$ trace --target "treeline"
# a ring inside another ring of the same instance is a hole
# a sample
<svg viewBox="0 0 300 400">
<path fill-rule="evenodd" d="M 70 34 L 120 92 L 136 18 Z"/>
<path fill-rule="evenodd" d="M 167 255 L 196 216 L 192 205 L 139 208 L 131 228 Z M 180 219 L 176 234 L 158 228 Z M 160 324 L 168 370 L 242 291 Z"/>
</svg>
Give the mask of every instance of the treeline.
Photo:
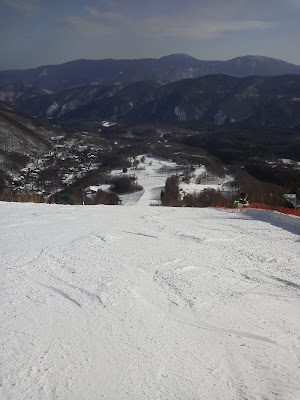
<svg viewBox="0 0 300 400">
<path fill-rule="evenodd" d="M 281 158 L 300 159 L 299 131 L 284 129 L 285 130 L 256 128 L 251 129 L 235 128 L 231 127 L 231 129 L 220 128 L 214 131 L 203 132 L 183 138 L 182 142 L 186 145 L 199 149 L 204 149 L 227 164 L 232 164 L 238 162 L 243 162 L 248 159 L 258 157 L 265 159 L 271 159 L 272 157 Z"/>
<path fill-rule="evenodd" d="M 54 203 L 75 204 L 96 205 L 103 204 L 110 205 L 119 204 L 121 200 L 120 195 L 125 194 L 129 194 L 138 191 L 143 190 L 143 187 L 136 182 L 136 177 L 134 176 L 123 175 L 111 176 L 109 174 L 101 173 L 98 176 L 97 184 L 99 185 L 103 184 L 110 185 L 109 191 L 107 191 L 100 189 L 96 192 L 94 194 L 85 192 L 86 184 L 81 187 L 77 186 L 68 192 L 76 199 L 76 203 L 70 201 L 67 197 L 63 198 L 61 195 L 57 196 L 52 196 Z"/>
<path fill-rule="evenodd" d="M 258 181 L 264 182 L 265 186 L 268 183 L 280 186 L 286 190 L 294 186 L 300 185 L 300 171 L 298 163 L 291 162 L 287 163 L 282 162 L 281 159 L 300 160 L 299 132 L 289 130 L 281 131 L 277 129 L 271 130 L 242 130 L 238 130 L 213 132 L 209 134 L 205 132 L 187 137 L 182 141 L 187 145 L 196 148 L 201 151 L 206 150 L 218 160 L 220 165 L 224 165 L 228 168 L 232 166 L 237 166 L 244 169 L 250 175 Z M 217 161 L 214 165 L 218 165 Z"/>
<path fill-rule="evenodd" d="M 246 171 L 250 173 L 254 177 L 260 180 L 266 182 L 270 182 L 282 186 L 290 187 L 297 183 L 300 185 L 300 171 L 298 165 L 281 163 L 277 164 L 271 164 L 257 159 L 255 160 L 251 160 L 246 163 L 245 167 Z"/>
<path fill-rule="evenodd" d="M 187 207 L 204 207 L 215 206 L 230 207 L 233 202 L 233 197 L 227 197 L 223 196 L 221 192 L 209 188 L 204 190 L 199 193 L 187 194 L 181 194 L 181 191 L 179 187 L 179 180 L 177 176 L 174 175 L 167 178 L 165 186 L 165 190 L 161 192 L 161 202 L 162 206 Z"/>
<path fill-rule="evenodd" d="M 240 169 L 241 170 L 235 171 L 236 175 L 235 179 L 230 184 L 231 189 L 227 192 L 221 192 L 211 188 L 208 188 L 198 193 L 191 193 L 185 194 L 180 190 L 178 177 L 174 175 L 167 178 L 164 190 L 161 193 L 161 205 L 164 206 L 187 207 L 215 207 L 219 206 L 228 208 L 232 207 L 235 200 L 239 200 L 239 193 L 242 191 L 247 193 L 249 202 L 252 203 L 262 203 L 277 206 L 283 205 L 287 207 L 293 207 L 285 201 L 282 196 L 286 191 L 284 187 L 266 182 L 260 181 L 254 178 L 244 170 Z"/>
<path fill-rule="evenodd" d="M 11 202 L 24 202 L 41 203 L 45 203 L 48 201 L 44 197 L 37 193 L 28 191 L 22 191 L 16 192 L 9 188 L 2 188 L 2 190 L 0 190 L 0 201 Z"/>
</svg>

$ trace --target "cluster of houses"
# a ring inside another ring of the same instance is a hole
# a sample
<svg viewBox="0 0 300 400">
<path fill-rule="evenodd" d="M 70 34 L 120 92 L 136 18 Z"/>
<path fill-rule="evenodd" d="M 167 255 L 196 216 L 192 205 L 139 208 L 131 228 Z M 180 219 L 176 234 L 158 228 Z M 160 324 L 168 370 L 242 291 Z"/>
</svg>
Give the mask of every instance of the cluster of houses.
<svg viewBox="0 0 300 400">
<path fill-rule="evenodd" d="M 52 137 L 53 145 L 53 149 L 47 153 L 42 155 L 38 158 L 31 157 L 30 162 L 21 170 L 21 174 L 12 178 L 11 184 L 15 191 L 29 191 L 36 192 L 45 197 L 49 196 L 52 193 L 56 192 L 73 183 L 78 179 L 82 178 L 85 174 L 92 170 L 97 169 L 101 164 L 97 162 L 98 154 L 102 149 L 93 145 L 86 144 L 83 139 L 80 144 L 76 138 L 68 138 L 64 136 Z"/>
</svg>

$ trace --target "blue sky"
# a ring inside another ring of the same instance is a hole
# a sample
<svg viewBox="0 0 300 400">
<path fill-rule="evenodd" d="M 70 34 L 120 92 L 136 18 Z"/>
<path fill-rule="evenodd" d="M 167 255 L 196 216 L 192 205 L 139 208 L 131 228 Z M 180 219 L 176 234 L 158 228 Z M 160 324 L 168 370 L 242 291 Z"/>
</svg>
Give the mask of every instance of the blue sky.
<svg viewBox="0 0 300 400">
<path fill-rule="evenodd" d="M 112 58 L 132 58 L 159 57 L 174 53 L 186 53 L 202 60 L 225 60 L 244 55 L 263 55 L 281 59 L 300 65 L 300 0 L 110 0 L 0 0 L 0 69 L 21 69 L 50 64 L 57 64 L 81 58 L 95 59 Z"/>
</svg>

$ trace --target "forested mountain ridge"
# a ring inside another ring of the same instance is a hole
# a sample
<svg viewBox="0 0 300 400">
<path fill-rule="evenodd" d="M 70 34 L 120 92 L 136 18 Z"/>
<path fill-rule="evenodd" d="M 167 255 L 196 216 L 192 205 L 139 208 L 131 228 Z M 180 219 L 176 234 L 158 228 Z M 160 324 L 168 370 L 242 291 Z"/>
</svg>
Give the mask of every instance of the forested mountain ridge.
<svg viewBox="0 0 300 400">
<path fill-rule="evenodd" d="M 71 61 L 63 64 L 42 66 L 24 70 L 14 70 L 0 71 L 0 87 L 10 83 L 24 83 L 57 92 L 79 86 L 84 86 L 96 84 L 101 85 L 120 83 L 126 84 L 146 80 L 161 80 L 173 82 L 184 79 L 198 77 L 211 74 L 226 74 L 238 77 L 243 77 L 252 75 L 269 76 L 288 74 L 300 74 L 300 66 L 288 63 L 284 61 L 262 56 L 247 56 L 239 57 L 226 61 L 212 61 L 200 60 L 185 54 L 174 54 L 157 59 L 152 58 L 129 60 L 116 60 L 112 59 L 94 60 L 86 60 L 86 59 Z"/>
<path fill-rule="evenodd" d="M 48 95 L 44 93 L 33 97 L 18 101 L 19 108 L 24 112 L 43 118 L 51 118 L 69 123 L 76 120 L 91 121 L 124 119 L 129 121 L 146 122 L 165 122 L 188 121 L 196 120 L 221 125 L 234 125 L 241 123 L 250 126 L 299 128 L 300 124 L 300 75 L 288 75 L 269 77 L 252 76 L 243 78 L 239 78 L 219 74 L 169 83 L 162 81 L 143 81 L 128 85 L 121 84 L 109 85 L 97 85 L 74 88 L 58 93 Z"/>
</svg>

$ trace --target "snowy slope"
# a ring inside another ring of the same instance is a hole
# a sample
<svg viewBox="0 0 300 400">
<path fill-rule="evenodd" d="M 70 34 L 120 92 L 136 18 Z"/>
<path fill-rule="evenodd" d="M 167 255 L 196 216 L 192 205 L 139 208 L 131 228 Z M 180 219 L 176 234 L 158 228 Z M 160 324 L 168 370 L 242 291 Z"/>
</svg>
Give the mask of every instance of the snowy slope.
<svg viewBox="0 0 300 400">
<path fill-rule="evenodd" d="M 224 179 L 220 178 L 215 178 L 215 181 L 202 184 L 198 184 L 195 182 L 197 176 L 207 172 L 204 165 L 199 165 L 193 173 L 194 177 L 191 178 L 189 183 L 183 182 L 181 176 L 186 168 L 190 169 L 190 165 L 185 166 L 176 164 L 175 162 L 151 155 L 145 154 L 137 157 L 138 161 L 144 157 L 144 162 L 141 161 L 137 169 L 129 169 L 126 174 L 123 173 L 123 169 L 119 168 L 112 171 L 112 175 L 134 175 L 136 177 L 138 184 L 143 187 L 143 191 L 131 194 L 121 195 L 123 205 L 130 205 L 138 204 L 142 206 L 155 205 L 159 205 L 161 202 L 161 191 L 165 189 L 165 185 L 167 178 L 171 175 L 175 175 L 179 176 L 179 186 L 182 193 L 196 193 L 208 188 L 212 188 L 217 190 L 221 190 L 223 185 L 225 185 L 233 179 L 231 176 L 227 175 Z M 109 190 L 109 185 L 102 185 L 90 187 L 95 191 L 98 189 Z"/>
<path fill-rule="evenodd" d="M 41 399 L 96 400 L 100 399 L 231 400 L 300 400 L 300 318 L 299 223 L 287 216 L 285 220 L 273 219 L 273 213 L 264 214 L 251 209 L 245 212 L 203 209 L 144 207 L 143 195 L 136 206 L 76 206 L 0 203 L 1 232 L 0 307 L 1 314 L 0 343 L 0 398 L 7 400 Z"/>
</svg>

